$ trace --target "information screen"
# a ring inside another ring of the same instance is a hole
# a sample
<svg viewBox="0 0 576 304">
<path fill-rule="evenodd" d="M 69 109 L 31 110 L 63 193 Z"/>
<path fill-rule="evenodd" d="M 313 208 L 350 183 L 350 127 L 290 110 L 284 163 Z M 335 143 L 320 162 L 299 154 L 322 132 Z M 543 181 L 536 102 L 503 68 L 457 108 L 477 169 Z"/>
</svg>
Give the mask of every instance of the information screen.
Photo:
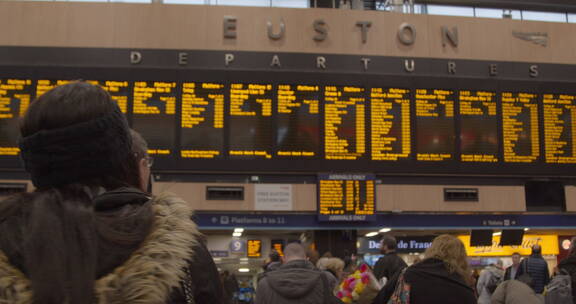
<svg viewBox="0 0 576 304">
<path fill-rule="evenodd" d="M 326 221 L 369 221 L 375 219 L 375 180 L 374 175 L 368 174 L 319 174 L 318 191 L 319 195 L 318 204 L 319 220 Z"/>
<path fill-rule="evenodd" d="M 133 128 L 142 134 L 144 138 L 148 142 L 149 148 L 148 152 L 150 155 L 163 156 L 167 156 L 172 154 L 175 143 L 175 133 L 176 101 L 177 97 L 176 86 L 176 82 L 142 81 L 138 81 L 134 83 L 133 94 Z"/>
<path fill-rule="evenodd" d="M 395 161 L 409 158 L 411 153 L 411 136 L 410 101 L 410 91 L 407 89 L 391 88 L 372 88 L 370 93 L 371 111 L 371 160 L 382 160 Z"/>
<path fill-rule="evenodd" d="M 430 89 L 417 89 L 415 96 L 416 111 L 417 157 L 417 161 L 439 161 L 452 160 L 454 157 L 455 143 L 454 112 L 454 92 L 450 90 Z"/>
<path fill-rule="evenodd" d="M 229 101 L 230 103 L 230 149 L 229 154 L 231 158 L 248 159 L 260 158 L 267 159 L 271 159 L 273 154 L 273 133 L 272 108 L 273 92 L 271 84 L 245 84 L 236 83 L 231 84 Z"/>
<path fill-rule="evenodd" d="M 18 139 L 20 135 L 19 128 L 19 120 L 25 113 L 34 95 L 34 89 L 31 79 L 0 79 L 0 156 L 16 156 L 19 154 Z"/>
<path fill-rule="evenodd" d="M 57 86 L 64 85 L 69 83 L 73 81 L 71 80 L 59 80 L 45 79 L 41 79 L 37 81 L 36 92 L 36 98 L 40 97 L 40 96 Z"/>
<path fill-rule="evenodd" d="M 464 90 L 459 92 L 459 107 L 461 135 L 460 136 L 461 161 L 466 162 L 498 162 L 498 127 L 497 110 L 496 93 L 487 91 L 474 91 Z"/>
<path fill-rule="evenodd" d="M 543 94 L 543 106 L 545 149 L 545 158 L 547 163 L 564 164 L 576 164 L 576 96 L 565 94 Z"/>
<path fill-rule="evenodd" d="M 291 158 L 295 159 L 304 158 L 313 158 L 318 156 L 320 144 L 319 142 L 320 134 L 320 112 L 319 108 L 320 100 L 320 86 L 304 85 L 279 85 L 277 92 L 277 135 L 276 133 L 277 156 L 284 158 Z"/>
<path fill-rule="evenodd" d="M 538 123 L 538 103 L 537 94 L 521 92 L 514 93 L 510 92 L 503 92 L 501 97 L 502 105 L 502 118 L 504 157 L 504 162 L 531 163 L 536 162 L 540 155 L 540 149 Z"/>
<path fill-rule="evenodd" d="M 224 156 L 224 116 L 225 90 L 225 85 L 216 83 L 182 83 L 181 118 L 181 149 L 180 153 L 182 158 L 194 158 L 199 159 L 220 158 Z"/>
<path fill-rule="evenodd" d="M 58 73 L 48 69 L 29 74 L 37 77 L 0 77 L 0 170 L 21 170 L 18 145 L 19 121 L 33 100 L 56 86 L 81 78 L 106 90 L 117 103 L 134 129 L 142 134 L 149 144 L 149 153 L 156 158 L 154 172 L 235 174 L 240 173 L 303 174 L 316 176 L 320 172 L 350 172 L 362 175 L 367 172 L 378 175 L 444 175 L 491 176 L 500 175 L 562 177 L 576 176 L 576 94 L 568 84 L 549 82 L 542 83 L 512 80 L 476 84 L 468 80 L 451 83 L 449 87 L 441 87 L 438 79 L 419 78 L 417 82 L 362 78 L 345 80 L 340 74 L 327 74 L 317 81 L 310 75 L 283 77 L 273 74 L 266 80 L 262 74 L 248 71 L 229 71 L 221 75 L 216 71 L 206 74 L 206 81 L 197 74 L 160 73 L 156 74 L 104 73 L 102 68 L 80 76 L 81 69 L 69 73 L 63 68 Z"/>
<path fill-rule="evenodd" d="M 365 89 L 361 87 L 345 86 L 326 86 L 324 92 L 324 99 L 325 103 L 324 114 L 325 136 L 324 140 L 325 146 L 325 158 L 329 160 L 356 160 L 362 158 L 366 152 L 366 130 L 365 126 L 366 112 L 366 106 Z"/>
<path fill-rule="evenodd" d="M 251 239 L 247 241 L 247 257 L 252 258 L 260 258 L 262 254 L 262 241 L 260 240 Z"/>
</svg>

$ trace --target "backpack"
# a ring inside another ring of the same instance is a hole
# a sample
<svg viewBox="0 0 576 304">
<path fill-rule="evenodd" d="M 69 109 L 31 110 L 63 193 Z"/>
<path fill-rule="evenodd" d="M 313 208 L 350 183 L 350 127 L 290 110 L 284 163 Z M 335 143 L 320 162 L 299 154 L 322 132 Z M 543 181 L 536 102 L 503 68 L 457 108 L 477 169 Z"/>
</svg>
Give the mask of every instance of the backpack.
<svg viewBox="0 0 576 304">
<path fill-rule="evenodd" d="M 502 281 L 502 277 L 494 273 L 491 273 L 490 277 L 485 287 L 491 295 L 492 294 L 493 294 L 496 289 L 501 282 Z"/>
<path fill-rule="evenodd" d="M 564 271 L 562 271 L 553 277 L 549 284 L 545 286 L 545 290 L 544 295 L 546 304 L 573 304 L 572 294 L 571 281 L 571 276 Z"/>
</svg>

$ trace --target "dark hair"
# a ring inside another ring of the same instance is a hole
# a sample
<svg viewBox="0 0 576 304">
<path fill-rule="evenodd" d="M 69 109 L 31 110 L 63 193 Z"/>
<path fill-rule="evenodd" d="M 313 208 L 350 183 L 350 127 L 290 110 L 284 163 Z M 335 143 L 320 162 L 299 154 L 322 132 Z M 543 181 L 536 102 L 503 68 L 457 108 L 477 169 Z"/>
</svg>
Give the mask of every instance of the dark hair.
<svg viewBox="0 0 576 304">
<path fill-rule="evenodd" d="M 518 252 L 514 252 L 513 254 L 512 252 L 512 256 L 516 255 L 520 256 L 522 255 Z"/>
<path fill-rule="evenodd" d="M 53 304 L 60 303 L 79 304 L 94 302 L 94 281 L 122 263 L 147 235 L 152 222 L 152 210 L 149 203 L 142 205 L 125 204 L 115 209 L 96 213 L 92 202 L 95 196 L 105 191 L 123 187 L 138 188 L 140 179 L 137 159 L 133 152 L 128 154 L 123 164 L 113 168 L 111 173 L 104 176 L 95 176 L 66 184 L 38 189 L 34 192 L 15 195 L 0 203 L 0 249 L 8 258 L 11 264 L 22 271 L 30 280 L 33 293 L 33 303 Z M 21 124 L 22 137 L 33 135 L 40 131 L 58 129 L 93 120 L 113 111 L 118 106 L 102 88 L 83 82 L 75 82 L 52 89 L 31 104 Z"/>
<path fill-rule="evenodd" d="M 572 237 L 570 241 L 572 241 L 571 242 L 568 255 L 571 256 L 576 256 L 576 237 Z"/>
<path fill-rule="evenodd" d="M 269 255 L 270 261 L 273 262 L 278 262 L 280 261 L 280 257 L 279 253 L 275 250 L 272 250 Z"/>
<path fill-rule="evenodd" d="M 382 246 L 386 246 L 387 248 L 391 250 L 395 250 L 397 246 L 397 242 L 395 238 L 395 237 L 388 235 L 386 236 L 384 236 L 381 242 L 382 244 Z"/>
<path fill-rule="evenodd" d="M 532 253 L 535 254 L 541 254 L 541 250 L 542 250 L 541 246 L 538 244 L 536 244 L 532 246 Z"/>
</svg>

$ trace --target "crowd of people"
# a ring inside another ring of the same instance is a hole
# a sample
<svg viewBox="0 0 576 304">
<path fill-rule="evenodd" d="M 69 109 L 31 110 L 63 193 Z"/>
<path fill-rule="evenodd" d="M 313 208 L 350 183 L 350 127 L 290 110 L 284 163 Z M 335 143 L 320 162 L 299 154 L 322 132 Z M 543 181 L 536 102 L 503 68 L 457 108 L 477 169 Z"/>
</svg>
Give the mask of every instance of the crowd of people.
<svg viewBox="0 0 576 304">
<path fill-rule="evenodd" d="M 148 193 L 151 161 L 147 153 L 147 145 L 140 135 L 130 129 L 125 117 L 107 92 L 99 87 L 81 81 L 54 88 L 32 103 L 22 121 L 20 147 L 22 158 L 36 190 L 11 196 L 0 203 L 0 303 L 34 304 L 137 303 L 228 304 L 239 287 L 232 274 L 224 273 L 220 276 L 201 235 L 191 218 L 193 211 L 189 204 L 176 196 L 164 194 L 154 197 Z M 464 244 L 453 235 L 440 235 L 434 239 L 422 260 L 409 266 L 396 254 L 396 239 L 386 235 L 381 242 L 382 257 L 372 269 L 354 257 L 342 259 L 326 254 L 320 258 L 301 244 L 291 243 L 286 246 L 283 258 L 274 252 L 258 278 L 256 304 L 323 304 L 334 303 L 381 304 L 434 303 L 453 304 L 494 303 L 498 304 L 575 303 L 576 250 L 573 245 L 569 257 L 559 263 L 551 279 L 539 245 L 534 245 L 530 256 L 522 260 L 519 254 L 512 255 L 513 265 L 504 270 L 501 262 L 490 265 L 475 279 L 468 263 Z"/>
<path fill-rule="evenodd" d="M 385 255 L 378 260 L 373 269 L 362 263 L 357 263 L 348 271 L 344 271 L 345 265 L 344 261 L 326 254 L 314 264 L 315 259 L 306 255 L 306 250 L 302 245 L 294 243 L 288 245 L 283 263 L 279 258 L 266 266 L 258 284 L 256 303 L 344 303 L 367 304 L 439 303 L 470 304 L 572 304 L 576 298 L 575 281 L 572 277 L 576 278 L 576 249 L 572 248 L 568 257 L 561 261 L 550 278 L 547 262 L 542 257 L 540 245 L 532 245 L 532 255 L 522 259 L 519 253 L 512 254 L 512 265 L 504 269 L 502 259 L 487 266 L 476 277 L 469 266 L 464 244 L 453 235 L 441 235 L 436 237 L 425 253 L 425 258 L 416 262 L 409 266 L 396 253 L 396 239 L 391 236 L 384 236 L 381 242 L 381 252 Z M 354 285 L 361 284 L 362 288 L 358 289 Z"/>
</svg>

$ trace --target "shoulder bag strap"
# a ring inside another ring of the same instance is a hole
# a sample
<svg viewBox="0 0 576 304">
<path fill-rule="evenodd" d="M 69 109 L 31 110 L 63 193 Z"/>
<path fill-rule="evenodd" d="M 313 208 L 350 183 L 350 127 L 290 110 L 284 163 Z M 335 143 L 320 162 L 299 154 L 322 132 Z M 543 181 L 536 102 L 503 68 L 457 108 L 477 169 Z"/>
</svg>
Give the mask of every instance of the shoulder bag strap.
<svg viewBox="0 0 576 304">
<path fill-rule="evenodd" d="M 196 303 L 194 299 L 194 287 L 192 281 L 192 277 L 190 271 L 188 267 L 185 267 L 184 270 L 185 276 L 183 281 L 182 282 L 182 289 L 186 303 L 187 304 L 196 304 Z"/>
<path fill-rule="evenodd" d="M 404 267 L 406 268 L 402 269 L 399 275 L 398 280 L 396 283 L 394 291 L 392 295 L 388 301 L 387 304 L 405 304 L 403 303 L 409 304 L 409 291 L 405 293 L 405 284 L 406 284 L 404 276 L 406 271 L 408 267 Z"/>
</svg>

